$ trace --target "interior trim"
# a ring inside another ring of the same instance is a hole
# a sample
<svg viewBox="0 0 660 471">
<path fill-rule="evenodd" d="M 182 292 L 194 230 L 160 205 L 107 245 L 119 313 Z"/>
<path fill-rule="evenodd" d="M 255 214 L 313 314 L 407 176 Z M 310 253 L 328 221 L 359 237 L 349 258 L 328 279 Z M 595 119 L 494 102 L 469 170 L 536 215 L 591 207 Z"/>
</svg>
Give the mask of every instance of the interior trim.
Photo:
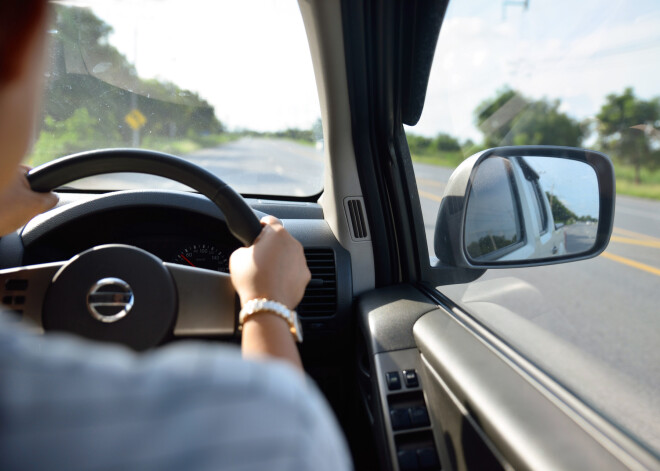
<svg viewBox="0 0 660 471">
<path fill-rule="evenodd" d="M 422 316 L 413 328 L 415 339 L 423 357 L 448 386 L 462 404 L 467 404 L 471 413 L 503 455 L 516 468 L 535 469 L 660 469 L 660 462 L 645 448 L 592 409 L 462 310 L 436 297 L 439 309 Z"/>
<path fill-rule="evenodd" d="M 342 9 L 341 0 L 298 0 L 310 48 L 321 110 L 325 148 L 324 191 L 319 200 L 328 225 L 341 245 L 350 252 L 352 262 L 353 294 L 357 295 L 374 287 L 375 283 L 373 246 L 371 240 L 354 241 L 344 213 L 344 198 L 363 195 L 357 169 L 351 129 L 351 115 L 344 48 L 343 30 L 335 26 L 342 24 Z"/>
<path fill-rule="evenodd" d="M 398 350 L 408 349 L 416 347 L 413 335 L 413 325 L 422 315 L 436 309 L 430 298 L 426 296 L 411 285 L 403 284 L 378 289 L 362 295 L 357 302 L 360 326 L 368 343 L 368 348 L 371 355 Z"/>
</svg>

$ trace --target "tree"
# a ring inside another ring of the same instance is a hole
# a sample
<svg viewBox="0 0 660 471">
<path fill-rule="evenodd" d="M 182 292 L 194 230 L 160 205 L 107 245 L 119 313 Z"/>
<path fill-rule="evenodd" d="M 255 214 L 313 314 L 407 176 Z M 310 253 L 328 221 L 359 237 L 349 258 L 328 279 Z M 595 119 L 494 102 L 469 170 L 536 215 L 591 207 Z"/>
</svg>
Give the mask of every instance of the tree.
<svg viewBox="0 0 660 471">
<path fill-rule="evenodd" d="M 41 140 L 39 159 L 46 159 L 47 143 L 53 144 L 50 158 L 58 156 L 65 152 L 74 152 L 100 146 L 118 147 L 131 143 L 133 131 L 124 121 L 127 114 L 135 107 L 147 118 L 147 123 L 141 130 L 142 136 L 176 138 L 191 138 L 224 132 L 223 124 L 215 117 L 214 108 L 197 93 L 182 89 L 174 83 L 162 80 L 140 78 L 133 64 L 107 41 L 113 29 L 87 8 L 72 7 L 58 4 L 55 8 L 55 23 L 52 37 L 51 72 L 44 104 L 44 118 L 41 129 L 45 135 Z M 74 132 L 72 125 L 81 127 Z M 99 140 L 92 142 L 91 135 Z M 91 126 L 95 132 L 89 134 Z"/>
<path fill-rule="evenodd" d="M 579 219 L 577 215 L 566 206 L 560 199 L 550 192 L 546 192 L 546 194 L 550 203 L 553 217 L 555 224 L 559 223 L 570 224 L 574 223 L 575 221 Z"/>
<path fill-rule="evenodd" d="M 478 106 L 474 113 L 477 126 L 484 134 L 485 146 L 490 147 L 506 145 L 552 145 L 579 146 L 584 134 L 584 130 L 580 123 L 559 110 L 561 104 L 560 100 L 533 100 L 526 98 L 516 91 L 506 87 L 497 92 L 495 97 L 484 101 Z"/>
<path fill-rule="evenodd" d="M 439 151 L 456 151 L 460 150 L 460 145 L 457 139 L 445 133 L 439 133 L 433 141 L 434 147 Z"/>
<path fill-rule="evenodd" d="M 50 160 L 54 156 L 63 156 L 87 149 L 101 147 L 115 147 L 121 140 L 116 121 L 113 125 L 101 124 L 98 120 L 91 117 L 89 111 L 85 107 L 76 109 L 68 119 L 57 121 L 48 116 L 44 119 L 43 130 L 34 146 L 30 164 L 39 165 Z M 113 119 L 112 115 L 107 118 Z"/>
<path fill-rule="evenodd" d="M 442 132 L 437 134 L 435 138 L 432 138 L 418 135 L 411 133 L 407 133 L 406 135 L 410 152 L 417 155 L 432 154 L 460 151 L 461 147 L 459 141 L 451 135 Z"/>
<path fill-rule="evenodd" d="M 477 126 L 482 132 L 485 138 L 485 144 L 488 148 L 504 144 L 507 137 L 511 132 L 513 120 L 518 112 L 523 109 L 526 103 L 523 97 L 512 89 L 505 87 L 497 92 L 497 94 L 494 98 L 484 100 L 477 108 L 474 113 Z"/>
<path fill-rule="evenodd" d="M 90 9 L 55 5 L 55 41 L 60 41 L 64 51 L 68 51 L 65 60 L 67 73 L 90 74 L 101 75 L 109 82 L 114 84 L 130 82 L 136 82 L 137 74 L 134 66 L 115 48 L 108 43 L 108 37 L 113 32 L 113 28 L 95 15 Z"/>
<path fill-rule="evenodd" d="M 410 152 L 414 154 L 425 154 L 429 152 L 432 148 L 433 144 L 433 140 L 427 137 L 408 133 L 406 136 Z"/>
<path fill-rule="evenodd" d="M 659 140 L 654 125 L 660 118 L 660 104 L 657 98 L 649 101 L 641 100 L 635 97 L 633 88 L 626 88 L 621 95 L 609 94 L 597 117 L 599 138 L 601 146 L 604 150 L 615 154 L 620 161 L 633 165 L 635 172 L 635 183 L 641 183 L 641 167 L 656 168 L 660 163 L 660 152 L 656 151 Z"/>
</svg>

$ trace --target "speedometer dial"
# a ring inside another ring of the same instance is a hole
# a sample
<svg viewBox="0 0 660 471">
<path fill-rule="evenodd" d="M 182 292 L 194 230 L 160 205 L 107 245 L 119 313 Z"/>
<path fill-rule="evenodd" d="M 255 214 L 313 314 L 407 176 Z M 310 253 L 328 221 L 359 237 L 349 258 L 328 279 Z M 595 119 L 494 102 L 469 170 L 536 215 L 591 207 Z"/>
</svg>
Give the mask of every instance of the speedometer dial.
<svg viewBox="0 0 660 471">
<path fill-rule="evenodd" d="M 176 255 L 173 261 L 179 264 L 218 271 L 225 272 L 229 271 L 228 255 L 224 252 L 211 244 L 202 243 L 200 244 L 194 244 L 187 247 Z"/>
</svg>

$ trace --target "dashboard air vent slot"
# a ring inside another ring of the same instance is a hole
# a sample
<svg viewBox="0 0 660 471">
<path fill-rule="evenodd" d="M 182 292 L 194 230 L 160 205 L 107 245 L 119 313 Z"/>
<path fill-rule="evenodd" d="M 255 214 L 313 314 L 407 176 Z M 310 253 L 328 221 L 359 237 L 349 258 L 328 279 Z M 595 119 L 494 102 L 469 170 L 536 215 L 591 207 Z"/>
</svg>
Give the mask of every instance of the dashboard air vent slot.
<svg viewBox="0 0 660 471">
<path fill-rule="evenodd" d="M 364 211 L 363 199 L 352 197 L 345 200 L 345 208 L 349 222 L 349 225 L 351 229 L 351 235 L 354 240 L 368 240 L 369 236 L 367 223 Z"/>
<path fill-rule="evenodd" d="M 311 274 L 311 281 L 306 290 L 302 301 L 298 308 L 298 312 L 301 317 L 325 317 L 334 315 L 336 311 L 337 301 L 337 290 L 336 271 L 334 251 L 328 248 L 309 248 L 304 251 Z"/>
</svg>

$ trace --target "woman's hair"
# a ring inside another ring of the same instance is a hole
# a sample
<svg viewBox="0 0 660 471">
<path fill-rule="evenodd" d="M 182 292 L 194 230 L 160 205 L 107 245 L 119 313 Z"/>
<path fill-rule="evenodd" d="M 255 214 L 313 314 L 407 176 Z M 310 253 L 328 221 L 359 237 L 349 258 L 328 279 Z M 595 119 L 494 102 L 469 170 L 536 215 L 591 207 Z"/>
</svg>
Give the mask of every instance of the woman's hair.
<svg viewBox="0 0 660 471">
<path fill-rule="evenodd" d="M 12 80 L 18 72 L 25 49 L 41 24 L 47 9 L 48 0 L 0 0 L 0 85 Z"/>
</svg>

